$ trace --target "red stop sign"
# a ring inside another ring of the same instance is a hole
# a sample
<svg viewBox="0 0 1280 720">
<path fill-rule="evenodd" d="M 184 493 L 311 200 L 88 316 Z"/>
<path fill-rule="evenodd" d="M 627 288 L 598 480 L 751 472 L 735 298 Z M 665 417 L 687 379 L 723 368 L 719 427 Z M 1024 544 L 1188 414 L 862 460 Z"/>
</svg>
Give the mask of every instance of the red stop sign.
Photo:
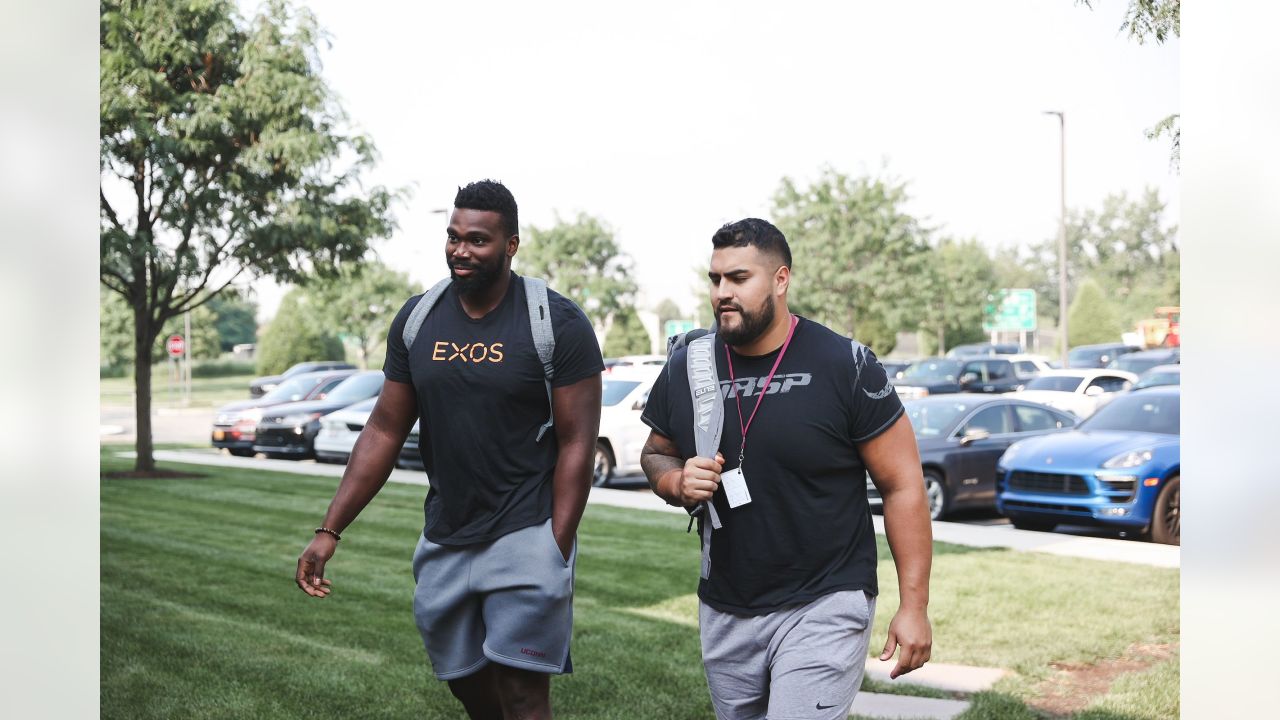
<svg viewBox="0 0 1280 720">
<path fill-rule="evenodd" d="M 166 348 L 169 355 L 174 358 L 181 357 L 185 351 L 185 341 L 183 336 L 175 334 L 168 337 L 166 341 Z"/>
</svg>

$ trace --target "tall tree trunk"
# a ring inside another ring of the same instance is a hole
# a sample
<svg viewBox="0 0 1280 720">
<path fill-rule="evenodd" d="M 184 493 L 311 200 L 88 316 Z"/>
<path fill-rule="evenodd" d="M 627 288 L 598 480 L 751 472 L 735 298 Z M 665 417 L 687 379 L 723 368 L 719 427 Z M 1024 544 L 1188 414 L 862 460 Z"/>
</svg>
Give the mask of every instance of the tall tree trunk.
<svg viewBox="0 0 1280 720">
<path fill-rule="evenodd" d="M 155 469 L 151 414 L 151 395 L 152 379 L 151 350 L 155 340 L 155 333 L 147 309 L 134 306 L 135 343 L 134 352 L 136 449 L 135 472 L 149 472 Z"/>
<path fill-rule="evenodd" d="M 940 322 L 937 328 L 937 354 L 940 358 L 945 355 L 946 348 L 945 345 L 945 328 L 944 324 Z"/>
</svg>

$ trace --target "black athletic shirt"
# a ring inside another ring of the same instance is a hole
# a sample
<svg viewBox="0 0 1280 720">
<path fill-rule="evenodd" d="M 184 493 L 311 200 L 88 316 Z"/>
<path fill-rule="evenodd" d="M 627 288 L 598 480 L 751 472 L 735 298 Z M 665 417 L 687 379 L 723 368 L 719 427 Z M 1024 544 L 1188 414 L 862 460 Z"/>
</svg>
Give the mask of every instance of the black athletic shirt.
<svg viewBox="0 0 1280 720">
<path fill-rule="evenodd" d="M 699 598 L 718 611 L 754 616 L 809 601 L 836 591 L 861 589 L 876 595 L 877 550 L 865 483 L 865 468 L 855 446 L 886 431 L 904 410 L 880 363 L 869 350 L 815 322 L 800 318 L 790 345 L 749 428 L 743 469 L 752 502 L 731 510 L 721 488 L 713 499 L 724 527 L 712 533 L 710 577 L 699 582 Z M 727 471 L 737 467 L 741 436 L 735 390 L 740 396 L 742 415 L 749 418 L 779 351 L 757 357 L 733 356 L 734 382 L 731 387 L 724 343 L 717 337 L 714 349 L 724 406 L 724 425 L 720 448 Z M 642 419 L 656 431 L 674 441 L 684 459 L 695 455 L 691 400 L 686 368 L 686 351 L 676 351 L 651 391 Z"/>
<path fill-rule="evenodd" d="M 388 380 L 413 384 L 417 397 L 420 422 L 420 451 L 431 485 L 424 504 L 424 535 L 432 542 L 444 545 L 464 545 L 489 541 L 550 518 L 552 509 L 552 479 L 559 452 L 554 429 L 548 430 L 541 442 L 534 442 L 539 428 L 548 418 L 549 410 L 543 370 L 534 347 L 522 277 L 513 273 L 507 294 L 496 308 L 479 320 L 468 318 L 452 285 L 444 292 L 424 321 L 411 349 L 407 353 L 402 331 L 420 295 L 410 299 L 398 313 L 389 330 L 384 373 Z M 582 310 L 569 299 L 549 289 L 548 294 L 555 343 L 553 388 L 568 385 L 603 371 L 603 362 L 594 330 Z"/>
</svg>

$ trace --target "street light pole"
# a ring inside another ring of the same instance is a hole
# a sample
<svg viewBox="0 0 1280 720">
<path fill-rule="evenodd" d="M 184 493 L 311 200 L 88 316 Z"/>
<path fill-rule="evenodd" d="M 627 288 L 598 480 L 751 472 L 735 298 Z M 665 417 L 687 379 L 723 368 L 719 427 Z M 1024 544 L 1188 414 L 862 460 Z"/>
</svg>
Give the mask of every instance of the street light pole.
<svg viewBox="0 0 1280 720">
<path fill-rule="evenodd" d="M 1065 111 L 1043 111 L 1048 115 L 1056 115 L 1060 121 L 1060 207 L 1058 249 L 1059 281 L 1059 305 L 1060 355 L 1063 368 L 1068 367 L 1068 327 L 1067 286 L 1065 202 Z"/>
</svg>

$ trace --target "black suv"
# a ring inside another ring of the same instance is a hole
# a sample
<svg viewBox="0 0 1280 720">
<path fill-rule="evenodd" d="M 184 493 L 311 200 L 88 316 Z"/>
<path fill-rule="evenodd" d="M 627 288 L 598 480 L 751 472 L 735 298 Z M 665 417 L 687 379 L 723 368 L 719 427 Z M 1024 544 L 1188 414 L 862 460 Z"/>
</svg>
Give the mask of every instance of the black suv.
<svg viewBox="0 0 1280 720">
<path fill-rule="evenodd" d="M 1108 368 L 1112 362 L 1123 355 L 1139 351 L 1141 348 L 1123 343 L 1103 343 L 1101 344 L 1083 345 L 1072 348 L 1069 352 L 1067 365 L 1071 368 Z"/>
<path fill-rule="evenodd" d="M 962 392 L 993 393 L 1002 393 L 1015 391 L 1021 388 L 1025 380 L 1018 377 L 1013 364 L 1010 360 L 996 357 L 988 357 L 976 359 L 966 359 L 960 371 L 958 381 Z"/>
</svg>

